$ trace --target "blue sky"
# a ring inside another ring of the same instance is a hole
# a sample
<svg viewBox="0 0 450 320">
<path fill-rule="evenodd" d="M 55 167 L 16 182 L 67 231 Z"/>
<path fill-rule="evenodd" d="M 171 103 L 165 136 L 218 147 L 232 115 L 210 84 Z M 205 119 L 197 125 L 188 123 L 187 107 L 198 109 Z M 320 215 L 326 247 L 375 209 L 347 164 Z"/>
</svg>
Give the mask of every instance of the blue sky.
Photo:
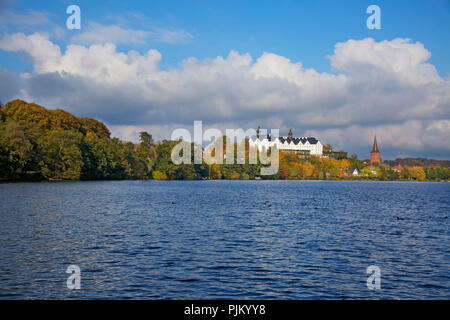
<svg viewBox="0 0 450 320">
<path fill-rule="evenodd" d="M 24 1 L 0 0 L 0 77 L 11 79 L 0 84 L 0 100 L 5 101 L 16 97 L 35 101 L 51 108 L 62 107 L 77 115 L 94 117 L 106 122 L 115 136 L 133 140 L 141 129 L 151 130 L 157 138 L 167 138 L 173 128 L 190 125 L 196 120 L 203 120 L 206 125 L 224 128 L 228 126 L 257 126 L 278 127 L 283 135 L 291 126 L 297 135 L 314 134 L 324 141 L 363 157 L 376 132 L 387 156 L 432 156 L 440 158 L 450 158 L 449 130 L 450 20 L 450 2 L 445 0 L 385 1 L 229 1 Z M 66 25 L 66 7 L 76 3 L 81 9 L 81 30 L 67 30 Z M 368 30 L 366 8 L 373 3 L 381 8 L 381 30 Z M 137 68 L 130 63 L 138 56 Z M 111 92 L 117 94 L 116 100 L 111 99 Z M 105 69 L 110 77 L 102 78 Z M 119 78 L 127 79 L 118 86 Z"/>
</svg>

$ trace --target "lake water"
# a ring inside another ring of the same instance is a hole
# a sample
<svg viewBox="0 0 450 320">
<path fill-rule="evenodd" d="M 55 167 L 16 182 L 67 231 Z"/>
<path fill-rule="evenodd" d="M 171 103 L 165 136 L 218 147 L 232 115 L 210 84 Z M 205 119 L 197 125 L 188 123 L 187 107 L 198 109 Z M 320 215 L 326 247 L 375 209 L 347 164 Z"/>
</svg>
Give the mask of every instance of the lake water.
<svg viewBox="0 0 450 320">
<path fill-rule="evenodd" d="M 345 299 L 450 298 L 450 228 L 450 183 L 317 181 L 102 181 L 98 182 L 0 184 L 0 299 L 34 298 L 55 299 L 65 298 L 172 299 Z M 69 290 L 66 285 L 68 266 L 74 264 L 81 268 L 81 290 Z M 381 269 L 381 290 L 368 290 L 366 268 L 372 264 Z"/>
</svg>

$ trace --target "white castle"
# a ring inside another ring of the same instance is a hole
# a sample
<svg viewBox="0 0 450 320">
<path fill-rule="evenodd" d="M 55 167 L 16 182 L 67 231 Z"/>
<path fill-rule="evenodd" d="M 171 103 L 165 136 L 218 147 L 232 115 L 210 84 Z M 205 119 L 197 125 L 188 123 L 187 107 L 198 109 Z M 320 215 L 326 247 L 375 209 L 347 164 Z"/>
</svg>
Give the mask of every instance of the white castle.
<svg viewBox="0 0 450 320">
<path fill-rule="evenodd" d="M 267 150 L 272 146 L 276 146 L 278 150 L 286 151 L 299 152 L 304 153 L 315 156 L 322 156 L 323 152 L 323 146 L 320 141 L 313 137 L 302 137 L 300 138 L 292 136 L 292 132 L 291 128 L 289 131 L 288 137 L 281 137 L 273 138 L 270 134 L 264 135 L 260 135 L 260 130 L 258 127 L 256 139 L 249 139 L 249 146 L 258 148 L 260 152 L 263 148 Z"/>
</svg>

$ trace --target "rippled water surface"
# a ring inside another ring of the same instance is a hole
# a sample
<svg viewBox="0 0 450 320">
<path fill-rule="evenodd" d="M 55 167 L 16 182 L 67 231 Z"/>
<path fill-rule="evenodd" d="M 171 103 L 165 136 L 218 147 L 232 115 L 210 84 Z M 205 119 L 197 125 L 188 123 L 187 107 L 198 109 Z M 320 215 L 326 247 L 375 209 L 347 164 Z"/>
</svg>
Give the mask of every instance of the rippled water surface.
<svg viewBox="0 0 450 320">
<path fill-rule="evenodd" d="M 102 182 L 0 184 L 0 299 L 34 298 L 205 299 L 228 298 L 270 299 L 363 298 L 375 299 L 408 298 L 450 298 L 450 228 L 450 183 L 298 181 L 134 181 Z M 81 290 L 70 290 L 66 288 L 67 266 L 77 264 L 81 270 Z M 381 290 L 368 291 L 366 268 L 376 264 L 381 270 Z"/>
</svg>

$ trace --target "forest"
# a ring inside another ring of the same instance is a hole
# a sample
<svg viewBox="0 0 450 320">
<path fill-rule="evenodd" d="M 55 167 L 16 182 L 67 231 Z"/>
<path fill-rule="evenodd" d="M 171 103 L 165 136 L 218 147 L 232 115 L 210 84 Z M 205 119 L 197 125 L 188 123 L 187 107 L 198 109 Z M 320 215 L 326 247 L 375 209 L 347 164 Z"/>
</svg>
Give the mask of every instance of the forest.
<svg viewBox="0 0 450 320">
<path fill-rule="evenodd" d="M 63 110 L 51 110 L 33 103 L 28 103 L 21 100 L 13 100 L 0 107 L 0 181 L 55 181 L 88 180 L 151 179 L 163 180 L 204 179 L 316 179 L 320 180 L 331 179 L 444 181 L 449 180 L 450 170 L 448 166 L 410 167 L 406 165 L 398 173 L 385 163 L 377 165 L 373 170 L 355 155 L 348 158 L 303 157 L 295 154 L 280 152 L 280 162 L 278 174 L 270 176 L 259 176 L 261 164 L 248 164 L 248 160 L 243 164 L 190 164 L 174 165 L 171 160 L 172 149 L 180 141 L 154 141 L 152 135 L 146 132 L 140 132 L 138 144 L 111 137 L 110 131 L 102 122 L 89 118 L 77 117 Z M 351 174 L 356 167 L 360 174 L 356 177 Z M 246 145 L 246 157 L 248 157 L 248 141 L 243 141 Z M 235 150 L 238 145 L 234 142 Z"/>
</svg>

